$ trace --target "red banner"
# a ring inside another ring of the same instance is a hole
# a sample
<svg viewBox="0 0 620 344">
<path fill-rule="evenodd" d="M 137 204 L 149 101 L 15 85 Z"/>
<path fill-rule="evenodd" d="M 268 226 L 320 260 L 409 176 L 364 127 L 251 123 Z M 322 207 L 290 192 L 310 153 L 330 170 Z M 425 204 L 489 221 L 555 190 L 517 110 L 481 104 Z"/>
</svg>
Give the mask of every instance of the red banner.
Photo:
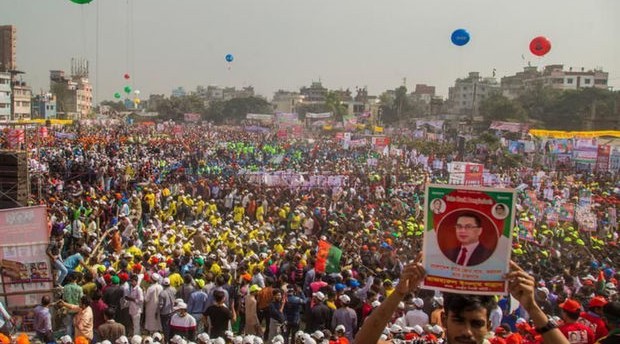
<svg viewBox="0 0 620 344">
<path fill-rule="evenodd" d="M 596 170 L 600 172 L 604 172 L 609 170 L 609 165 L 611 150 L 611 146 L 609 145 L 598 145 L 596 165 Z"/>
</svg>

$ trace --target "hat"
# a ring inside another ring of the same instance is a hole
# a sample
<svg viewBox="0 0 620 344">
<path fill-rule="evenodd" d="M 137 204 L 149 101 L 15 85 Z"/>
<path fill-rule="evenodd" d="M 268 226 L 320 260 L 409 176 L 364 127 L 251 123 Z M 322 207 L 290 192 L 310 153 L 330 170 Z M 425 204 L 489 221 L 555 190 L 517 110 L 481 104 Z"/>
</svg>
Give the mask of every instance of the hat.
<svg viewBox="0 0 620 344">
<path fill-rule="evenodd" d="M 165 286 L 169 286 L 170 284 L 170 279 L 166 277 L 165 279 L 164 277 L 162 284 Z"/>
<path fill-rule="evenodd" d="M 437 303 L 438 305 L 443 306 L 444 301 L 443 297 L 439 296 L 435 296 L 437 297 L 433 297 L 433 301 Z"/>
<path fill-rule="evenodd" d="M 373 301 L 371 304 L 372 308 L 375 308 L 381 305 L 381 304 L 382 303 L 377 300 Z"/>
<path fill-rule="evenodd" d="M 344 325 L 340 324 L 341 325 L 336 326 L 335 331 L 336 332 L 345 332 L 346 330 Z"/>
<path fill-rule="evenodd" d="M 324 335 L 322 331 L 317 330 L 317 331 L 314 332 L 310 335 L 314 338 L 318 340 L 322 340 L 324 337 Z"/>
<path fill-rule="evenodd" d="M 393 333 L 401 333 L 403 331 L 402 327 L 396 324 L 393 324 L 389 329 L 390 332 Z"/>
<path fill-rule="evenodd" d="M 185 309 L 186 311 L 187 307 L 187 304 L 185 302 L 181 301 L 180 303 L 179 301 L 173 309 L 173 311 L 178 311 L 176 310 Z"/>
<path fill-rule="evenodd" d="M 115 275 L 116 276 L 112 276 L 111 279 L 112 284 L 116 284 L 116 285 L 120 284 L 120 280 L 119 276 Z"/>
<path fill-rule="evenodd" d="M 60 340 L 61 343 L 72 343 L 73 341 L 71 337 L 72 336 L 66 335 L 65 335 L 61 337 Z"/>
<path fill-rule="evenodd" d="M 208 334 L 209 333 L 204 332 L 199 334 L 198 334 L 196 338 L 197 340 L 202 342 L 207 343 L 209 342 L 210 338 Z"/>
<path fill-rule="evenodd" d="M 499 326 L 495 328 L 494 333 L 497 335 L 501 335 L 506 333 L 506 330 L 501 326 Z"/>
<path fill-rule="evenodd" d="M 352 279 L 348 281 L 348 283 L 349 287 L 354 288 L 356 288 L 360 286 L 360 282 L 355 279 Z"/>
<path fill-rule="evenodd" d="M 211 343 L 214 344 L 225 344 L 225 340 L 223 338 L 219 337 L 212 339 Z M 253 343 L 248 343 L 251 344 Z"/>
<path fill-rule="evenodd" d="M 251 285 L 249 289 L 250 293 L 257 292 L 261 290 L 262 288 L 255 284 Z"/>
<path fill-rule="evenodd" d="M 420 298 L 414 298 L 413 301 L 413 303 L 416 307 L 421 308 L 424 306 L 424 301 Z"/>
<path fill-rule="evenodd" d="M 162 334 L 158 332 L 154 332 L 152 335 L 153 340 L 160 342 L 163 340 L 163 336 Z"/>
<path fill-rule="evenodd" d="M 565 302 L 560 304 L 559 307 L 565 311 L 571 313 L 576 313 L 580 311 L 581 309 L 581 305 L 578 301 L 571 299 L 567 299 Z"/>
<path fill-rule="evenodd" d="M 121 336 L 114 342 L 117 344 L 129 344 L 129 341 L 127 337 L 125 336 Z"/>
<path fill-rule="evenodd" d="M 272 344 L 276 344 L 277 343 L 282 344 L 284 343 L 284 339 L 282 335 L 277 335 L 273 337 L 271 341 Z"/>
<path fill-rule="evenodd" d="M 442 334 L 444 331 L 442 327 L 436 324 L 437 325 L 432 326 L 431 328 L 431 332 L 438 335 Z"/>
<path fill-rule="evenodd" d="M 589 308 L 601 307 L 605 306 L 608 302 L 605 298 L 600 296 L 596 296 L 591 299 L 588 305 Z"/>
<path fill-rule="evenodd" d="M 417 333 L 419 335 L 420 335 L 424 332 L 423 328 L 419 325 L 415 325 L 414 327 L 413 325 L 413 331 Z"/>
<path fill-rule="evenodd" d="M 349 296 L 345 294 L 339 296 L 339 300 L 344 304 L 348 304 L 351 300 Z"/>
<path fill-rule="evenodd" d="M 539 287 L 535 289 L 538 289 L 536 290 L 544 293 L 545 293 L 546 296 L 550 295 L 548 294 L 550 293 L 548 288 L 544 287 Z"/>
<path fill-rule="evenodd" d="M 313 296 L 314 297 L 320 301 L 324 301 L 326 297 L 325 296 L 322 292 L 319 291 L 319 292 L 314 293 Z"/>
<path fill-rule="evenodd" d="M 335 283 L 335 290 L 337 291 L 341 291 L 345 289 L 346 287 L 346 285 L 341 283 L 337 283 L 336 285 Z"/>
<path fill-rule="evenodd" d="M 139 335 L 134 335 L 131 339 L 130 343 L 133 344 L 141 344 L 142 342 L 142 337 Z"/>
</svg>

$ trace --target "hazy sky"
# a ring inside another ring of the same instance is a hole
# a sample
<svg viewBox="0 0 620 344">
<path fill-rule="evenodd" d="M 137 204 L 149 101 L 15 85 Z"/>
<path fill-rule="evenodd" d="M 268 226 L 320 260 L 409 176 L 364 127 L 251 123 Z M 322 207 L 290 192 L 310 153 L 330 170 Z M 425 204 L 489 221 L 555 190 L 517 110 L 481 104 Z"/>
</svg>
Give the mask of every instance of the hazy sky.
<svg viewBox="0 0 620 344">
<path fill-rule="evenodd" d="M 404 77 L 410 90 L 418 83 L 436 85 L 438 94 L 445 96 L 456 78 L 466 76 L 468 71 L 479 71 L 484 76 L 491 76 L 494 67 L 498 77 L 514 74 L 530 61 L 534 65 L 559 63 L 576 68 L 603 68 L 610 73 L 610 85 L 620 89 L 620 0 L 610 0 L 319 0 L 95 0 L 87 5 L 78 5 L 66 0 L 0 0 L 0 24 L 11 24 L 17 27 L 17 63 L 36 93 L 49 88 L 49 69 L 70 70 L 70 58 L 84 56 L 90 61 L 90 76 L 99 100 L 110 99 L 126 85 L 141 90 L 143 98 L 154 92 L 168 94 L 178 85 L 192 91 L 197 85 L 254 86 L 258 93 L 270 99 L 276 89 L 296 90 L 320 79 L 329 89 L 367 87 L 372 95 L 402 85 Z M 538 35 L 548 36 L 552 43 L 552 52 L 541 58 L 535 57 L 528 50 L 529 40 Z M 462 27 L 469 31 L 472 39 L 465 47 L 456 47 L 450 41 L 451 31 Z M 229 52 L 236 57 L 229 70 L 224 58 Z M 127 83 L 122 77 L 127 72 L 133 77 Z"/>
</svg>

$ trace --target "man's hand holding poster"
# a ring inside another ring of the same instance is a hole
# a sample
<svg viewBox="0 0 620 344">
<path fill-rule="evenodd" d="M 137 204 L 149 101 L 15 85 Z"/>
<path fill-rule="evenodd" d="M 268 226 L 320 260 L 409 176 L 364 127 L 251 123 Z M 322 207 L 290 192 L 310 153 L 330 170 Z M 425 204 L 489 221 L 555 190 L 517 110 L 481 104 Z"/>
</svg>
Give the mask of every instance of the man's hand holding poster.
<svg viewBox="0 0 620 344">
<path fill-rule="evenodd" d="M 423 283 L 424 288 L 461 293 L 494 295 L 507 292 L 507 285 L 502 276 L 508 272 L 511 248 L 512 230 L 514 222 L 515 192 L 511 189 L 500 189 L 476 187 L 464 187 L 452 185 L 432 185 L 427 185 L 425 204 L 425 231 L 423 245 L 423 262 L 427 275 Z"/>
</svg>

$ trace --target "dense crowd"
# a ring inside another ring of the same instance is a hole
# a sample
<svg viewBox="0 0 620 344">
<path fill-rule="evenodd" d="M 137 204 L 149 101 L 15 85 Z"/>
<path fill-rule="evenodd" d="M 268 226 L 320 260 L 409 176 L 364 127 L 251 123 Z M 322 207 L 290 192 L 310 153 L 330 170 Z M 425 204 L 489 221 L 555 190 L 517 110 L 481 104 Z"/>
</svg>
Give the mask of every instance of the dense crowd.
<svg viewBox="0 0 620 344">
<path fill-rule="evenodd" d="M 424 184 L 446 182 L 445 163 L 456 159 L 458 154 L 420 154 L 414 142 L 394 137 L 392 144 L 398 152 L 366 145 L 347 147 L 332 137 L 281 139 L 270 133 L 247 132 L 241 127 L 185 127 L 182 135 L 166 135 L 152 127 L 122 126 L 62 129 L 70 138 L 51 137 L 33 144 L 30 164 L 33 175 L 40 180 L 39 196 L 35 191 L 31 202 L 48 205 L 51 242 L 47 252 L 54 266 L 58 300 L 45 296 L 34 310 L 36 337 L 43 342 L 51 342 L 57 334 L 61 343 L 139 344 L 144 343 L 258 344 L 266 342 L 287 344 L 352 343 L 367 318 L 396 290 L 404 267 L 422 251 Z M 615 215 L 620 199 L 619 173 L 589 173 L 542 171 L 525 167 L 506 171 L 505 186 L 519 189 L 512 259 L 536 280 L 535 301 L 547 315 L 567 327 L 587 324 L 587 344 L 604 337 L 620 320 L 617 292 L 620 262 L 618 221 Z M 402 299 L 385 328 L 381 340 L 438 343 L 445 341 L 444 294 L 418 289 Z M 499 295 L 489 315 L 490 332 L 486 339 L 493 344 L 543 342 L 524 307 L 512 307 L 509 295 Z M 598 223 L 594 232 L 581 231 L 574 220 L 549 223 L 545 210 L 536 209 L 541 202 L 548 208 L 562 209 L 566 203 L 577 203 L 585 189 Z M 338 272 L 315 270 L 318 240 L 329 242 L 343 251 Z M 278 171 L 301 172 L 304 181 L 280 178 L 278 182 L 265 178 Z M 9 328 L 11 315 L 3 311 L 0 328 Z M 534 230 L 522 236 L 524 222 L 533 223 Z M 325 182 L 305 183 L 314 176 L 325 176 Z M 613 326 L 603 322 L 605 305 L 611 310 L 607 318 Z"/>
</svg>

